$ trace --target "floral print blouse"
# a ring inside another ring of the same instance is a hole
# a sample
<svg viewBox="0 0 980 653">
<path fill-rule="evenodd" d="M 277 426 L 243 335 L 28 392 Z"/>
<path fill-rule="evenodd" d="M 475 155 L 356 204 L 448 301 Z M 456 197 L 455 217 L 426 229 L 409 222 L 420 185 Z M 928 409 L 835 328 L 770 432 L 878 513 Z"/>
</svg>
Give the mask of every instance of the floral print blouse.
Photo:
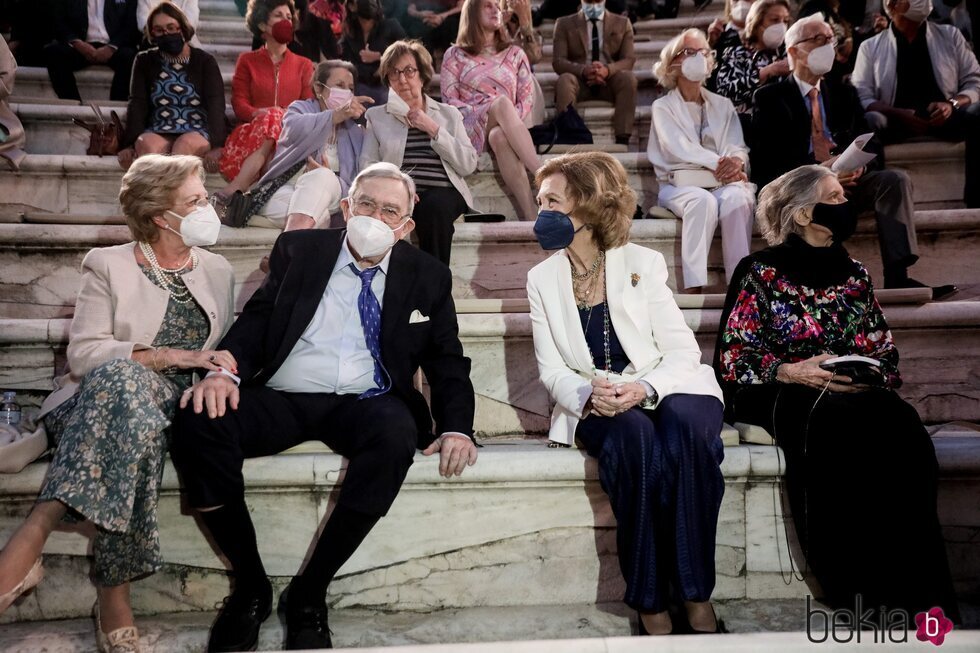
<svg viewBox="0 0 980 653">
<path fill-rule="evenodd" d="M 870 276 L 863 265 L 852 259 L 856 269 L 843 283 L 817 288 L 794 283 L 771 266 L 759 261 L 752 262 L 742 277 L 732 281 L 737 284 L 738 292 L 720 337 L 719 358 L 721 381 L 739 385 L 775 383 L 777 367 L 783 363 L 794 363 L 825 353 L 831 353 L 839 356 L 856 354 L 879 360 L 886 387 L 895 388 L 902 384 L 898 369 L 899 356 L 891 333 L 873 292 Z"/>
<path fill-rule="evenodd" d="M 723 51 L 714 81 L 715 92 L 731 100 L 739 114 L 751 114 L 753 109 L 753 95 L 760 85 L 760 70 L 786 56 L 784 51 L 762 50 L 755 52 L 740 44 Z"/>
</svg>

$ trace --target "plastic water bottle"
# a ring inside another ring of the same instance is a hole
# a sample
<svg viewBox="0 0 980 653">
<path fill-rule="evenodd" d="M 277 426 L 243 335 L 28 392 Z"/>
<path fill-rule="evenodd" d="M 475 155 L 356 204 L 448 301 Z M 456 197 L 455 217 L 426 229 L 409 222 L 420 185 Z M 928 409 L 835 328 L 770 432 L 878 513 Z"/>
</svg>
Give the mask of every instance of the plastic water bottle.
<svg viewBox="0 0 980 653">
<path fill-rule="evenodd" d="M 0 406 L 0 424 L 4 424 L 12 426 L 17 426 L 21 420 L 21 407 L 16 401 L 16 393 L 13 391 L 7 391 L 3 393 L 3 400 Z"/>
</svg>

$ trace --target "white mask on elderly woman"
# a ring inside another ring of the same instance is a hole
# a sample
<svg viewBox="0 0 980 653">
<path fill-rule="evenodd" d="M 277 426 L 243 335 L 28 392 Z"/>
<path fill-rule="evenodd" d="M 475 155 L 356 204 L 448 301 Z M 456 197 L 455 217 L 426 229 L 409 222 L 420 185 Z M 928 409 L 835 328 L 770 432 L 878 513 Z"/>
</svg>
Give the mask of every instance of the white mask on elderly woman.
<svg viewBox="0 0 980 653">
<path fill-rule="evenodd" d="M 397 118 L 402 122 L 407 124 L 407 115 L 410 111 L 410 107 L 398 94 L 394 88 L 389 88 L 388 97 L 386 108 L 387 112 Z"/>
<path fill-rule="evenodd" d="M 685 59 L 681 66 L 681 74 L 690 81 L 699 83 L 704 81 L 708 75 L 708 69 L 707 60 L 703 53 L 699 52 L 698 53 Z"/>
<path fill-rule="evenodd" d="M 907 20 L 918 23 L 924 22 L 932 12 L 933 8 L 933 4 L 932 0 L 908 0 L 909 6 L 904 15 Z"/>
<path fill-rule="evenodd" d="M 736 23 L 744 25 L 752 5 L 752 2 L 745 0 L 739 0 L 733 4 L 730 12 L 731 20 Z"/>
<path fill-rule="evenodd" d="M 762 40 L 764 45 L 767 49 L 774 50 L 778 48 L 783 43 L 787 29 L 785 23 L 780 22 L 769 26 L 764 31 L 762 35 Z"/>
<path fill-rule="evenodd" d="M 220 229 L 220 220 L 213 205 L 209 204 L 203 207 L 196 208 L 185 216 L 181 216 L 173 211 L 166 211 L 172 216 L 180 220 L 179 231 L 172 229 L 168 224 L 167 229 L 179 235 L 186 246 L 190 247 L 199 246 L 210 246 L 216 244 Z"/>
</svg>

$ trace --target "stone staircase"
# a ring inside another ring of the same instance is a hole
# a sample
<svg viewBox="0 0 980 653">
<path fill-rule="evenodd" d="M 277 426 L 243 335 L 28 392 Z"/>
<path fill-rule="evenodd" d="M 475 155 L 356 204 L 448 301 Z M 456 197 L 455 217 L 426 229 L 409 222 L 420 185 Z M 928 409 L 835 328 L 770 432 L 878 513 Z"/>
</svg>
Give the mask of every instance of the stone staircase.
<svg viewBox="0 0 980 653">
<path fill-rule="evenodd" d="M 614 521 L 597 481 L 594 461 L 575 450 L 549 450 L 543 444 L 551 402 L 537 378 L 524 287 L 527 269 L 544 258 L 527 223 L 457 224 L 452 264 L 463 348 L 473 360 L 477 430 L 486 438 L 479 462 L 460 479 L 440 480 L 433 460 L 419 456 L 394 507 L 332 586 L 329 601 L 342 614 L 376 614 L 393 611 L 477 611 L 497 608 L 533 614 L 541 610 L 578 615 L 582 636 L 628 635 L 630 625 L 624 614 L 596 629 L 581 626 L 600 605 L 617 605 L 623 586 L 615 556 Z M 90 248 L 129 241 L 116 198 L 122 173 L 114 159 L 83 156 L 87 133 L 71 125 L 71 117 L 91 118 L 89 108 L 54 99 L 44 69 L 19 69 L 13 102 L 27 129 L 29 155 L 20 174 L 0 174 L 0 387 L 15 389 L 33 403 L 42 396 L 61 365 L 83 257 Z M 903 394 L 937 430 L 934 439 L 942 471 L 940 510 L 958 591 L 962 597 L 980 597 L 980 507 L 980 435 L 969 423 L 980 422 L 980 303 L 974 299 L 930 303 L 927 292 L 883 292 L 879 295 L 902 352 Z M 737 431 L 726 427 L 725 493 L 717 544 L 718 599 L 725 605 L 755 606 L 781 600 L 797 607 L 809 588 L 789 576 L 790 560 L 778 490 L 783 460 L 774 446 L 738 445 Z M 300 564 L 310 538 L 330 509 L 346 461 L 315 444 L 306 444 L 286 454 L 247 462 L 248 500 L 258 527 L 261 549 L 279 589 Z M 921 258 L 913 273 L 927 283 L 980 284 L 974 253 L 980 245 L 980 211 L 961 209 L 963 146 L 917 142 L 887 149 L 888 165 L 908 170 L 914 179 Z M 199 623 L 228 590 L 223 565 L 183 506 L 175 473 L 168 464 L 160 503 L 165 570 L 132 586 L 134 606 L 140 615 L 194 613 L 162 619 L 161 633 L 189 620 Z M 623 162 L 645 210 L 655 205 L 657 185 L 645 154 L 651 102 L 658 92 L 649 67 L 664 41 L 688 25 L 703 27 L 712 16 L 694 15 L 686 2 L 679 19 L 637 23 L 638 74 L 641 92 L 636 136 L 628 151 L 612 146 L 611 107 L 587 106 L 582 109 L 600 149 L 611 151 Z M 95 595 L 88 576 L 86 531 L 57 532 L 47 547 L 48 581 L 0 619 L 0 623 L 85 618 Z M 279 234 L 269 229 L 223 229 L 216 250 L 235 268 L 239 307 L 263 279 L 257 265 Z M 251 39 L 230 0 L 202 0 L 201 41 L 219 58 L 228 88 L 235 59 Z M 31 506 L 47 467 L 44 460 L 15 475 L 0 475 L 0 540 L 4 542 Z M 707 362 L 713 349 L 723 295 L 676 296 Z M 661 252 L 667 260 L 673 288 L 679 269 L 679 222 L 654 218 L 633 223 L 632 240 Z M 485 154 L 468 182 L 481 209 L 515 215 L 493 161 Z M 848 249 L 881 278 L 873 220 L 863 219 Z M 548 638 L 548 628 L 512 631 L 488 618 L 474 641 Z M 77 75 L 84 98 L 108 98 L 109 71 L 91 68 Z M 719 241 L 715 239 L 709 262 L 714 290 L 723 290 Z M 535 68 L 551 107 L 556 76 L 546 63 Z M 370 637 L 341 644 L 382 644 Z M 211 191 L 224 185 L 220 177 L 209 177 Z M 103 100 L 100 105 L 125 113 L 125 107 Z M 550 49 L 551 25 L 542 27 Z M 468 641 L 463 635 L 445 635 L 451 641 Z M 768 650 L 750 643 L 744 650 Z"/>
</svg>

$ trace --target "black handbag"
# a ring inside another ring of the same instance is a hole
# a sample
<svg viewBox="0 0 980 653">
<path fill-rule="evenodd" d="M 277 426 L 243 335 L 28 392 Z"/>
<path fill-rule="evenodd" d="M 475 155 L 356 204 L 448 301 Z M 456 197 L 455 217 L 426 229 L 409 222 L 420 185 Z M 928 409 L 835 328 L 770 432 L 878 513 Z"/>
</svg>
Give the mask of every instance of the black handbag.
<svg viewBox="0 0 980 653">
<path fill-rule="evenodd" d="M 225 203 L 221 222 L 228 226 L 236 228 L 246 227 L 251 217 L 257 213 L 286 182 L 290 180 L 307 162 L 301 161 L 281 175 L 269 181 L 262 185 L 248 191 L 235 191 Z"/>
<path fill-rule="evenodd" d="M 557 144 L 577 145 L 586 144 L 593 144 L 593 136 L 582 118 L 573 106 L 569 105 L 565 110 L 555 116 L 551 121 L 531 127 L 529 131 L 533 142 L 539 149 L 540 154 L 547 154 Z M 540 151 L 541 146 L 545 146 L 544 151 Z"/>
</svg>

